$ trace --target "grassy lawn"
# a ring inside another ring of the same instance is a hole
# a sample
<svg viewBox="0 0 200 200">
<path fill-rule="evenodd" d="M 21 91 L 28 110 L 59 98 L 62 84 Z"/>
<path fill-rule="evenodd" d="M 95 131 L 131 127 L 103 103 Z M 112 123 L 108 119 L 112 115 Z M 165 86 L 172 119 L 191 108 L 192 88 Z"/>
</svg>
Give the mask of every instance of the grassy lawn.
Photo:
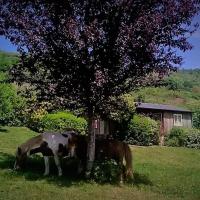
<svg viewBox="0 0 200 200">
<path fill-rule="evenodd" d="M 88 182 L 78 179 L 75 175 L 73 164 L 69 168 L 69 164 L 63 160 L 64 175 L 61 179 L 56 176 L 56 169 L 53 163 L 52 163 L 49 177 L 43 177 L 44 164 L 42 158 L 36 155 L 28 160 L 28 167 L 22 172 L 14 172 L 12 169 L 14 161 L 14 154 L 17 146 L 29 138 L 37 134 L 26 128 L 16 128 L 0 127 L 0 200 L 20 200 L 57 199 L 61 200 L 66 199 L 74 200 L 85 199 L 121 199 L 150 199 L 154 200 L 171 199 L 181 199 L 196 200 L 200 199 L 200 150 L 181 148 L 155 147 L 132 147 L 132 149 L 134 160 L 133 167 L 134 165 L 135 179 L 134 184 L 120 186 L 116 185 L 104 184 L 100 185 L 93 182 Z"/>
</svg>

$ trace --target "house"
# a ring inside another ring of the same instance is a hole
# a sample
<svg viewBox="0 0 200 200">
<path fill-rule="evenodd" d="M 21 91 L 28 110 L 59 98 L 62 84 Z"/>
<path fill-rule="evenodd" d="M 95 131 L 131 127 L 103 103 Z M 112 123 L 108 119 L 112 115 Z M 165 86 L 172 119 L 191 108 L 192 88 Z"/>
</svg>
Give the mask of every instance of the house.
<svg viewBox="0 0 200 200">
<path fill-rule="evenodd" d="M 191 128 L 192 126 L 192 112 L 186 109 L 176 107 L 171 105 L 159 104 L 146 103 L 142 103 L 138 102 L 140 103 L 136 103 L 136 112 L 150 117 L 160 122 L 160 141 L 162 145 L 164 139 L 164 135 L 168 134 L 173 127 L 182 127 Z M 114 125 L 115 126 L 113 121 L 106 121 L 99 118 L 98 118 L 93 122 L 96 134 L 97 135 L 99 135 L 103 137 L 108 136 L 108 135 L 113 133 L 115 129 Z"/>
<path fill-rule="evenodd" d="M 175 127 L 182 127 L 191 128 L 192 126 L 192 113 L 191 111 L 186 109 L 180 108 L 170 105 L 161 104 L 143 103 L 137 103 L 136 105 L 136 109 L 137 113 L 140 113 L 150 117 L 160 122 L 160 141 L 161 145 L 163 144 L 164 140 L 164 136 L 169 133 L 172 128 Z"/>
</svg>

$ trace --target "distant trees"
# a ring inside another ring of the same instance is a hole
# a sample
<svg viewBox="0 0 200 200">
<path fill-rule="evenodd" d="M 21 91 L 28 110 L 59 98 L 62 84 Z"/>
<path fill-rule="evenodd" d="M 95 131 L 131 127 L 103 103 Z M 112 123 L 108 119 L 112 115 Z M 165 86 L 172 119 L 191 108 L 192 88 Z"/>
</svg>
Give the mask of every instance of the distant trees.
<svg viewBox="0 0 200 200">
<path fill-rule="evenodd" d="M 90 170 L 94 159 L 95 137 L 93 129 L 92 120 L 97 115 L 106 116 L 115 103 L 111 97 L 116 97 L 138 87 L 152 84 L 149 78 L 152 73 L 156 73 L 160 79 L 171 70 L 175 70 L 175 68 L 181 61 L 181 57 L 175 54 L 174 47 L 183 51 L 191 49 L 191 45 L 187 42 L 187 36 L 193 32 L 196 27 L 190 25 L 192 18 L 199 10 L 200 1 L 192 0 L 166 0 L 162 1 L 156 0 L 147 1 L 142 0 L 136 1 L 128 0 L 121 0 L 117 1 L 111 0 L 95 1 L 91 0 L 77 1 L 55 1 L 37 0 L 33 1 L 21 0 L 4 0 L 0 2 L 0 34 L 5 36 L 18 47 L 21 57 L 20 62 L 13 70 L 13 78 L 19 83 L 28 83 L 34 86 L 38 90 L 37 94 L 38 100 L 47 100 L 63 107 L 83 107 L 89 123 L 88 127 L 90 139 L 88 151 L 88 169 Z"/>
<path fill-rule="evenodd" d="M 198 92 L 200 91 L 200 69 L 196 69 L 192 70 L 181 70 L 177 73 L 170 74 L 172 75 L 168 77 L 164 80 L 165 85 L 170 89 L 175 90 L 182 90 L 193 91 L 191 90 Z"/>
</svg>

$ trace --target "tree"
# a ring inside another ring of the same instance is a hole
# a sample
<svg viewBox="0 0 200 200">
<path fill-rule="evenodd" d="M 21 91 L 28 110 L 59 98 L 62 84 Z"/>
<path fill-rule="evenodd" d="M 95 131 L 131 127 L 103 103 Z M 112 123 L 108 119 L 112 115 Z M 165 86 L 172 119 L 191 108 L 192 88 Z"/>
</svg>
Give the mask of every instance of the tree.
<svg viewBox="0 0 200 200">
<path fill-rule="evenodd" d="M 199 109 L 195 111 L 193 115 L 193 127 L 199 129 L 200 129 L 200 109 Z"/>
<path fill-rule="evenodd" d="M 0 124 L 3 125 L 18 125 L 20 124 L 20 120 L 19 116 L 20 112 L 24 107 L 25 101 L 25 99 L 21 97 L 21 96 L 17 94 L 17 90 L 14 85 L 5 83 L 0 83 Z"/>
<path fill-rule="evenodd" d="M 13 70 L 15 81 L 22 83 L 30 83 L 35 86 L 38 92 L 38 99 L 52 100 L 54 103 L 58 103 L 64 107 L 74 106 L 77 107 L 84 107 L 88 118 L 90 139 L 88 153 L 88 169 L 91 169 L 93 158 L 94 160 L 95 136 L 92 125 L 92 119 L 97 115 L 106 115 L 109 110 L 109 105 L 114 104 L 110 97 L 118 96 L 142 85 L 150 84 L 146 77 L 152 73 L 157 73 L 160 79 L 171 70 L 175 70 L 175 68 L 181 61 L 181 57 L 177 56 L 174 49 L 178 48 L 183 51 L 190 49 L 191 45 L 187 41 L 188 34 L 191 34 L 195 30 L 196 26 L 191 26 L 191 19 L 199 11 L 199 1 L 195 0 L 165 0 L 161 1 L 157 0 L 140 0 L 136 1 L 128 0 L 108 0 L 58 1 L 36 0 L 32 1 L 28 0 L 1 0 L 0 7 L 0 34 L 6 36 L 13 44 L 17 45 L 21 56 L 20 62 Z"/>
</svg>

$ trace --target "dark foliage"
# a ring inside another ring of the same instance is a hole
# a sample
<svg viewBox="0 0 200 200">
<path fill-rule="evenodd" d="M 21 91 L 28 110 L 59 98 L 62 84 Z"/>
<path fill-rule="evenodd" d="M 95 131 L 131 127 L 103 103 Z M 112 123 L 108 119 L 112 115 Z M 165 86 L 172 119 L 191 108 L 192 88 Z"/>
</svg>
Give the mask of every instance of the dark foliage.
<svg viewBox="0 0 200 200">
<path fill-rule="evenodd" d="M 38 98 L 51 100 L 64 106 L 74 105 L 85 107 L 87 112 L 100 113 L 106 110 L 100 107 L 104 101 L 109 102 L 109 96 L 116 96 L 136 87 L 145 84 L 152 84 L 144 78 L 155 71 L 160 78 L 175 66 L 181 62 L 181 58 L 175 54 L 174 48 L 178 48 L 184 51 L 191 48 L 186 39 L 186 35 L 193 32 L 194 28 L 190 27 L 192 18 L 197 12 L 199 8 L 199 1 L 195 0 L 188 0 L 146 1 L 142 0 L 136 1 L 128 1 L 124 0 L 116 1 L 55 1 L 37 0 L 33 1 L 23 0 L 2 0 L 0 4 L 0 34 L 6 36 L 12 43 L 16 44 L 21 55 L 20 63 L 12 71 L 14 79 L 18 82 L 23 83 L 27 82 L 35 85 L 38 90 Z M 107 106 L 106 112 L 109 110 Z"/>
</svg>

